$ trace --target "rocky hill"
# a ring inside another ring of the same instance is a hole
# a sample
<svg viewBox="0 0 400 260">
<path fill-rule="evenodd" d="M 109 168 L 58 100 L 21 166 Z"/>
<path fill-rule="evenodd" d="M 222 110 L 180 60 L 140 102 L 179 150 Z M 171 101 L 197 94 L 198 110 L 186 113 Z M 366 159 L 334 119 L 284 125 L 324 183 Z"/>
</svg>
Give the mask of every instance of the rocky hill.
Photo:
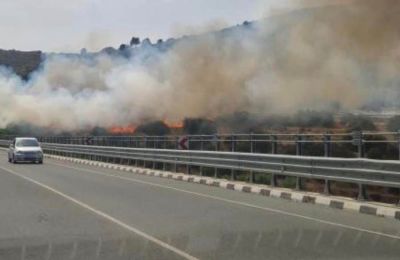
<svg viewBox="0 0 400 260">
<path fill-rule="evenodd" d="M 12 50 L 0 50 L 0 65 L 4 66 L 13 71 L 22 78 L 26 80 L 29 76 L 31 72 L 35 71 L 39 67 L 42 60 L 42 51 L 30 51 L 28 52 Z"/>
<path fill-rule="evenodd" d="M 7 50 L 0 49 L 0 65 L 12 70 L 16 74 L 26 81 L 28 79 L 30 74 L 39 68 L 41 63 L 51 56 L 63 55 L 67 57 L 94 57 L 98 55 L 104 55 L 117 56 L 127 58 L 137 55 L 142 55 L 147 52 L 150 48 L 155 48 L 160 52 L 164 52 L 169 50 L 178 42 L 182 40 L 195 39 L 199 36 L 184 36 L 179 38 L 170 38 L 166 40 L 160 39 L 154 42 L 147 38 L 142 40 L 137 37 L 132 37 L 129 43 L 123 43 L 117 48 L 111 46 L 105 47 L 101 50 L 97 52 L 88 52 L 84 47 L 81 52 L 73 53 L 47 53 L 40 51 L 29 51 Z M 250 22 L 245 21 L 243 24 L 212 33 L 220 34 L 222 35 L 231 33 L 237 29 L 251 25 Z"/>
</svg>

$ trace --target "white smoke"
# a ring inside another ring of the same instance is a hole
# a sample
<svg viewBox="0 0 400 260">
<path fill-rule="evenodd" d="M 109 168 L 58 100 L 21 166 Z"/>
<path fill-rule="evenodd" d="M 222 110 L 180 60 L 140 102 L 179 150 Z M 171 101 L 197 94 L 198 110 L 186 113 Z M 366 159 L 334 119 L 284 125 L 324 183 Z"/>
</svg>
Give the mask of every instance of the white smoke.
<svg viewBox="0 0 400 260">
<path fill-rule="evenodd" d="M 396 104 L 399 93 L 398 59 L 400 52 L 399 46 L 398 20 L 399 2 L 387 0 L 377 2 L 369 0 L 355 5 L 304 10 L 274 17 L 261 22 L 220 32 L 185 38 L 179 41 L 167 51 L 160 51 L 155 45 L 132 49 L 132 58 L 107 54 L 74 56 L 52 55 L 47 57 L 40 70 L 35 73 L 30 81 L 24 82 L 10 72 L 3 70 L 0 74 L 0 128 L 12 123 L 25 122 L 39 126 L 67 130 L 75 130 L 98 126 L 109 127 L 117 125 L 138 124 L 144 120 L 155 119 L 179 121 L 187 117 L 203 117 L 212 118 L 238 111 L 245 111 L 261 115 L 281 113 L 291 114 L 300 109 L 327 109 L 335 104 L 345 110 L 357 109 L 372 102 L 384 102 L 388 105 Z"/>
</svg>

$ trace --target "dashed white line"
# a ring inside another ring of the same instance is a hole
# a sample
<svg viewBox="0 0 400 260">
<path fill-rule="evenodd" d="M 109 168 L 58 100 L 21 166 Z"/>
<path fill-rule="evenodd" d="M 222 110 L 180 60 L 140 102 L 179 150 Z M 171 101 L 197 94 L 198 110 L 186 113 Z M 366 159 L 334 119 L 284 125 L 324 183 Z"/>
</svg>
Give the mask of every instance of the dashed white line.
<svg viewBox="0 0 400 260">
<path fill-rule="evenodd" d="M 5 168 L 0 165 L 0 169 L 17 176 L 23 179 L 33 183 L 60 196 L 102 217 L 140 236 L 164 248 L 169 250 L 186 259 L 191 260 L 197 260 L 197 258 L 181 250 L 158 239 L 146 233 L 111 216 L 101 211 L 94 208 L 89 205 L 74 198 L 70 196 L 47 185 L 25 176 L 10 169 Z"/>
</svg>

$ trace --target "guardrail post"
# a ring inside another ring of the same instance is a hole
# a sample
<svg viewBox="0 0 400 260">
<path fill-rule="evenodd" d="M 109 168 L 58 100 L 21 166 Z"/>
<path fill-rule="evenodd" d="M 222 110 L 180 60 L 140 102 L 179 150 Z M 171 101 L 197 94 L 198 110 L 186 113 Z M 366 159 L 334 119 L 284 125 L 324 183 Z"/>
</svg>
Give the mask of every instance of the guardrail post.
<svg viewBox="0 0 400 260">
<path fill-rule="evenodd" d="M 231 151 L 234 152 L 235 152 L 236 148 L 236 139 L 235 135 L 232 134 L 231 139 Z"/>
<path fill-rule="evenodd" d="M 253 133 L 251 133 L 250 136 L 250 149 L 251 153 L 254 153 L 255 149 L 255 146 Z M 250 174 L 249 178 L 249 182 L 252 183 L 254 182 L 254 174 L 252 170 L 248 173 Z"/>
<path fill-rule="evenodd" d="M 219 136 L 217 135 L 216 134 L 214 138 L 215 140 L 215 151 L 219 151 Z"/>
<path fill-rule="evenodd" d="M 302 140 L 303 140 L 302 136 L 298 135 L 296 137 L 296 154 L 297 156 L 301 156 L 303 153 L 303 145 Z"/>
<path fill-rule="evenodd" d="M 398 133 L 397 137 L 398 135 L 397 139 L 398 137 L 398 149 L 399 161 L 400 159 L 400 130 L 397 131 Z"/>
<path fill-rule="evenodd" d="M 250 183 L 254 183 L 255 175 L 254 177 L 254 173 L 255 172 L 251 171 L 249 173 L 249 181 Z"/>
<path fill-rule="evenodd" d="M 363 184 L 359 183 L 358 186 L 359 186 L 358 197 L 357 199 L 361 201 L 364 201 L 366 198 L 366 193 L 365 186 Z"/>
<path fill-rule="evenodd" d="M 331 136 L 327 134 L 325 134 L 324 137 L 324 156 L 326 157 L 330 157 L 332 153 L 331 154 L 332 149 Z"/>
<path fill-rule="evenodd" d="M 235 137 L 232 133 L 231 138 L 231 151 L 234 152 L 235 152 L 236 149 L 235 148 L 236 140 L 235 142 Z M 233 169 L 231 169 L 231 174 L 230 178 L 231 180 L 235 180 L 235 170 Z"/>
<path fill-rule="evenodd" d="M 200 150 L 204 150 L 204 145 L 203 136 L 201 136 L 200 139 Z"/>
<path fill-rule="evenodd" d="M 352 135 L 353 137 L 353 145 L 357 146 L 357 152 L 358 158 L 360 158 L 364 157 L 364 152 L 363 145 L 364 147 L 363 139 L 363 135 L 362 131 L 354 131 Z"/>
<path fill-rule="evenodd" d="M 250 152 L 253 153 L 254 153 L 255 149 L 254 144 L 253 138 L 254 139 L 253 133 L 251 133 L 250 136 Z"/>
<path fill-rule="evenodd" d="M 177 170 L 177 163 L 175 161 L 174 166 L 174 171 L 176 174 Z"/>
<path fill-rule="evenodd" d="M 273 154 L 277 154 L 277 137 L 273 135 L 271 137 L 270 135 L 271 145 L 271 153 Z"/>
<path fill-rule="evenodd" d="M 272 187 L 276 187 L 277 185 L 276 180 L 276 176 L 273 172 L 271 175 L 270 187 L 271 186 Z"/>
<path fill-rule="evenodd" d="M 301 178 L 300 177 L 296 177 L 296 183 L 295 190 L 301 190 Z"/>
<path fill-rule="evenodd" d="M 359 158 L 363 158 L 364 156 L 364 146 L 363 139 L 361 139 L 358 145 L 358 156 Z"/>
<path fill-rule="evenodd" d="M 214 168 L 214 178 L 218 178 L 218 168 Z"/>
<path fill-rule="evenodd" d="M 235 171 L 236 170 L 232 169 L 231 170 L 230 180 L 235 180 Z"/>
<path fill-rule="evenodd" d="M 324 194 L 329 195 L 330 195 L 330 180 L 325 180 L 324 183 Z"/>
</svg>

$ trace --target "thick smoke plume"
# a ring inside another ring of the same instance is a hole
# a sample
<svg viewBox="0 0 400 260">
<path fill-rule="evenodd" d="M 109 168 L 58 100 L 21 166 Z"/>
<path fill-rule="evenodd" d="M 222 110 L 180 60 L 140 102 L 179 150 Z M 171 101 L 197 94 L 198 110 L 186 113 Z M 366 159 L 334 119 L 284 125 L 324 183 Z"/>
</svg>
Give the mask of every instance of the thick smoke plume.
<svg viewBox="0 0 400 260">
<path fill-rule="evenodd" d="M 0 72 L 0 128 L 12 123 L 25 122 L 54 129 L 75 130 L 97 126 L 108 127 L 119 125 L 137 124 L 147 120 L 167 120 L 173 122 L 181 121 L 186 117 L 202 117 L 213 118 L 238 111 L 244 111 L 262 116 L 282 113 L 289 114 L 306 109 L 320 110 L 335 109 L 346 111 L 371 107 L 388 107 L 399 106 L 400 90 L 400 32 L 398 28 L 400 21 L 400 2 L 396 0 L 364 0 L 353 4 L 305 9 L 271 17 L 262 21 L 235 27 L 219 32 L 180 39 L 167 48 L 148 44 L 128 49 L 130 56 L 101 54 L 93 55 L 48 55 L 40 68 L 27 83 L 5 69 Z"/>
</svg>

